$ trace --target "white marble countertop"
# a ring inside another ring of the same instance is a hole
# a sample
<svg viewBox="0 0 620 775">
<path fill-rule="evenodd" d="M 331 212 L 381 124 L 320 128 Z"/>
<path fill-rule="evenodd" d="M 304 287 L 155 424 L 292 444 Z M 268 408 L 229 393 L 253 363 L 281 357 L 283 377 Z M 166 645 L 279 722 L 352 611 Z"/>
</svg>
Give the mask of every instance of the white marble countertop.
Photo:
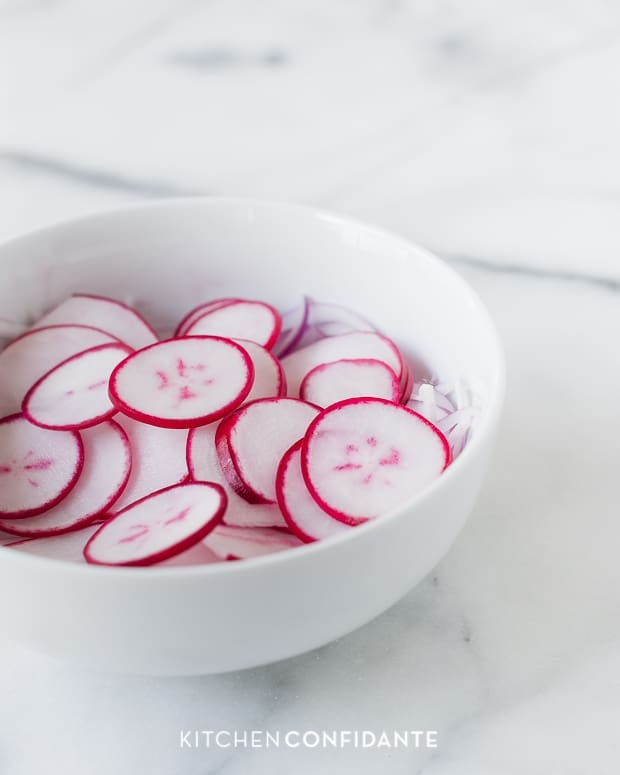
<svg viewBox="0 0 620 775">
<path fill-rule="evenodd" d="M 385 225 L 432 247 L 463 272 L 485 298 L 503 334 L 509 361 L 509 393 L 497 453 L 478 505 L 458 542 L 430 578 L 379 619 L 335 644 L 286 662 L 237 674 L 191 679 L 120 678 L 89 673 L 0 642 L 0 772 L 4 775 L 134 775 L 365 773 L 444 775 L 609 775 L 620 771 L 617 723 L 620 706 L 620 528 L 618 498 L 620 359 L 615 335 L 620 331 L 620 117 L 617 76 L 620 66 L 620 8 L 607 0 L 412 1 L 242 0 L 112 0 L 100 4 L 74 0 L 0 0 L 0 238 L 79 213 L 164 195 L 222 193 L 288 198 L 338 210 Z M 180 748 L 179 729 L 432 729 L 438 732 L 438 748 L 354 749 Z"/>
</svg>

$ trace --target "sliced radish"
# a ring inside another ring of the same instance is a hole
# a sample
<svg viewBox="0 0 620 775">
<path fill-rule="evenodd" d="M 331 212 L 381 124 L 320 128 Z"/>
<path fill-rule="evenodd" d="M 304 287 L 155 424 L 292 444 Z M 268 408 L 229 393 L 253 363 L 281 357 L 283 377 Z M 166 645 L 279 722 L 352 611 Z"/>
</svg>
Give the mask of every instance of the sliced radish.
<svg viewBox="0 0 620 775">
<path fill-rule="evenodd" d="M 88 540 L 100 527 L 102 523 L 96 523 L 77 530 L 56 535 L 17 540 L 13 539 L 13 543 L 7 546 L 8 549 L 15 550 L 28 554 L 45 557 L 51 559 L 82 564 L 86 562 L 83 553 L 84 547 Z"/>
<path fill-rule="evenodd" d="M 302 471 L 310 493 L 325 511 L 346 523 L 353 524 L 375 517 L 405 503 L 435 479 L 450 462 L 450 449 L 444 434 L 430 422 L 412 410 L 379 398 L 357 398 L 341 402 L 323 411 L 311 424 L 305 438 L 302 453 Z"/>
<path fill-rule="evenodd" d="M 33 516 L 50 508 L 67 496 L 75 485 L 83 467 L 84 457 L 83 443 L 78 433 L 71 431 L 52 431 L 32 425 L 21 415 L 11 415 L 0 420 L 0 516 L 17 518 Z"/>
<path fill-rule="evenodd" d="M 128 438 L 123 429 L 115 422 L 110 420 L 80 433 L 84 447 L 84 465 L 77 483 L 62 502 L 38 516 L 13 520 L 6 518 L 0 519 L 0 529 L 19 536 L 32 537 L 60 534 L 91 522 L 107 510 L 118 497 L 127 483 L 131 467 L 131 458 Z"/>
<path fill-rule="evenodd" d="M 220 525 L 213 530 L 204 541 L 207 547 L 213 551 L 224 560 L 237 559 L 248 559 L 270 554 L 303 545 L 302 541 L 297 537 L 286 532 L 275 528 L 249 528 Z"/>
<path fill-rule="evenodd" d="M 43 328 L 29 331 L 11 342 L 0 354 L 0 413 L 18 410 L 26 393 L 36 381 L 60 363 L 70 357 L 85 350 L 107 343 L 119 343 L 116 338 L 105 332 L 95 328 L 77 325 L 63 325 Z"/>
<path fill-rule="evenodd" d="M 106 521 L 90 539 L 83 550 L 87 561 L 94 564 L 113 565 L 150 565 L 182 553 L 202 540 L 222 519 L 226 505 L 226 494 L 218 484 L 201 482 L 178 485 L 158 491 L 129 506 Z"/>
<path fill-rule="evenodd" d="M 284 373 L 278 359 L 267 349 L 249 340 L 237 339 L 236 342 L 241 345 L 251 358 L 254 369 L 254 378 L 251 390 L 243 402 L 246 403 L 263 398 L 286 396 L 286 385 Z"/>
<path fill-rule="evenodd" d="M 301 450 L 303 443 L 303 438 L 290 448 L 282 459 L 277 473 L 276 486 L 278 503 L 290 530 L 304 542 L 310 542 L 330 537 L 350 530 L 351 526 L 333 518 L 322 509 L 309 493 L 301 469 Z"/>
<path fill-rule="evenodd" d="M 224 518 L 224 523 L 235 526 L 244 527 L 286 527 L 286 523 L 278 507 L 272 504 L 251 504 L 239 496 L 230 486 L 222 471 L 216 449 L 215 440 L 217 427 L 213 424 L 193 429 L 189 432 L 187 442 L 187 466 L 194 481 L 211 481 L 220 484 L 225 490 L 228 497 L 228 503 Z"/>
<path fill-rule="evenodd" d="M 286 376 L 288 393 L 292 396 L 298 396 L 301 384 L 306 375 L 313 369 L 319 365 L 343 359 L 376 359 L 384 362 L 393 369 L 400 380 L 403 368 L 402 359 L 397 347 L 391 340 L 375 332 L 354 332 L 325 338 L 299 350 L 285 357 L 281 362 Z"/>
<path fill-rule="evenodd" d="M 304 400 L 325 407 L 348 398 L 365 396 L 382 398 L 398 402 L 400 397 L 400 388 L 399 381 L 395 373 L 385 362 L 374 359 L 344 359 L 316 366 L 304 378 L 300 387 L 300 397 Z"/>
<path fill-rule="evenodd" d="M 309 424 L 318 415 L 318 408 L 297 399 L 276 398 L 256 401 L 244 407 L 219 425 L 216 434 L 216 447 L 222 469 L 231 487 L 242 497 L 252 503 L 276 503 L 275 479 L 278 466 L 285 451 L 304 434 Z"/>
<path fill-rule="evenodd" d="M 278 312 L 271 306 L 262 302 L 239 300 L 206 312 L 184 330 L 187 336 L 204 335 L 220 336 L 236 339 L 248 339 L 270 349 L 276 342 L 281 329 L 281 318 Z"/>
<path fill-rule="evenodd" d="M 192 324 L 208 312 L 209 312 L 240 300 L 235 298 L 223 298 L 210 301 L 202 304 L 192 309 L 179 323 L 175 332 L 175 336 L 181 336 L 185 334 Z"/>
<path fill-rule="evenodd" d="M 124 414 L 145 423 L 168 428 L 182 428 L 205 424 L 221 418 L 240 405 L 251 391 L 254 374 L 252 360 L 242 347 L 229 339 L 207 336 L 190 336 L 168 340 L 152 345 L 131 355 L 118 365 L 111 375 L 109 389 L 112 402 Z"/>
<path fill-rule="evenodd" d="M 401 387 L 399 400 L 403 405 L 407 404 L 411 397 L 414 385 L 414 379 L 413 372 L 409 365 L 403 361 L 404 365 L 403 373 L 401 376 L 400 385 Z"/>
<path fill-rule="evenodd" d="M 119 301 L 101 296 L 80 293 L 73 295 L 64 301 L 37 321 L 36 328 L 54 325 L 79 324 L 91 326 L 107 332 L 124 342 L 134 349 L 142 348 L 157 341 L 158 337 L 150 325 L 133 309 Z"/>
<path fill-rule="evenodd" d="M 182 483 L 187 479 L 188 473 L 185 457 L 185 452 L 187 441 L 187 431 L 183 429 L 165 429 L 140 423 L 122 415 L 117 415 L 115 420 L 125 431 L 129 440 L 132 462 L 132 466 L 129 480 L 119 499 L 115 502 L 112 511 L 119 511 L 134 502 L 157 490 Z"/>
<path fill-rule="evenodd" d="M 115 413 L 117 409 L 109 399 L 108 390 L 109 378 L 114 368 L 133 351 L 123 343 L 108 343 L 82 352 L 68 358 L 38 380 L 26 394 L 22 408 L 23 412 L 29 421 L 42 427 L 59 430 L 81 429 L 93 426 Z"/>
<path fill-rule="evenodd" d="M 204 542 L 199 542 L 189 549 L 166 560 L 157 563 L 157 567 L 178 566 L 193 566 L 220 563 L 224 560 L 212 550 L 208 548 Z"/>
</svg>

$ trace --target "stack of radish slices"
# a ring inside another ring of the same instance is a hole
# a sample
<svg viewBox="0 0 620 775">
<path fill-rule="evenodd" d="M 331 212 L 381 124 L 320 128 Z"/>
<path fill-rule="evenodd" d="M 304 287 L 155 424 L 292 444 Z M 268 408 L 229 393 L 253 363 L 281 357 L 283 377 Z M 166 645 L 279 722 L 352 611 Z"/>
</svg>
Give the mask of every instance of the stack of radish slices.
<svg viewBox="0 0 620 775">
<path fill-rule="evenodd" d="M 188 312 L 171 338 L 160 341 L 145 319 L 120 301 L 78 293 L 53 309 L 0 352 L 0 525 L 0 544 L 32 553 L 103 565 L 131 566 L 200 564 L 251 558 L 346 532 L 407 502 L 441 474 L 452 459 L 450 433 L 458 429 L 459 449 L 469 433 L 467 407 L 455 405 L 436 383 L 418 384 L 396 345 L 353 311 L 309 301 L 282 316 L 268 303 L 234 298 L 212 300 Z"/>
</svg>

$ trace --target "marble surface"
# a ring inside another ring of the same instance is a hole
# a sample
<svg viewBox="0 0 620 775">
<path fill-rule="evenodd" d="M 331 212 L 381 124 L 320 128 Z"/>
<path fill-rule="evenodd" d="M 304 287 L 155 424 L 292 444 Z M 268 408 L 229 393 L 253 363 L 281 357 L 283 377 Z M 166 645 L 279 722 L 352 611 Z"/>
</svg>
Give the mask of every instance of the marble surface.
<svg viewBox="0 0 620 775">
<path fill-rule="evenodd" d="M 338 210 L 390 227 L 437 250 L 471 281 L 489 305 L 506 343 L 510 377 L 506 410 L 492 470 L 467 528 L 432 576 L 376 621 L 332 645 L 290 661 L 237 674 L 191 679 L 122 678 L 83 672 L 0 640 L 0 771 L 5 775 L 210 774 L 376 772 L 433 775 L 612 775 L 620 770 L 617 721 L 620 704 L 620 581 L 617 470 L 620 451 L 616 406 L 620 388 L 620 357 L 612 334 L 620 330 L 620 112 L 616 95 L 620 57 L 620 7 L 609 0 L 404 1 L 248 0 L 112 0 L 101 4 L 66 0 L 0 0 L 0 238 L 56 220 L 147 198 L 199 193 L 245 194 L 292 199 Z M 331 729 L 437 729 L 438 748 L 353 749 L 180 748 L 179 729 Z"/>
</svg>

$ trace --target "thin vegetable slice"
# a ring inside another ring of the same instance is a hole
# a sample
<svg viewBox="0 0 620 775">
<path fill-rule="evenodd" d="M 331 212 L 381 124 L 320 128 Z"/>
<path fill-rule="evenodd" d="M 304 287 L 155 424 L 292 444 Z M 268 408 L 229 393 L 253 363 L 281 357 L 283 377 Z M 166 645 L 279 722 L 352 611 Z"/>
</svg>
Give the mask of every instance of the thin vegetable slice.
<svg viewBox="0 0 620 775">
<path fill-rule="evenodd" d="M 216 447 L 222 469 L 231 487 L 242 497 L 251 503 L 276 503 L 275 481 L 277 469 L 284 452 L 301 436 L 318 413 L 318 408 L 300 400 L 287 398 L 255 400 L 219 424 L 216 434 Z"/>
<path fill-rule="evenodd" d="M 0 518 L 0 529 L 18 536 L 31 537 L 55 535 L 70 531 L 89 523 L 96 519 L 109 508 L 120 495 L 128 480 L 131 468 L 131 456 L 128 438 L 123 429 L 116 422 L 109 420 L 80 433 L 84 447 L 84 464 L 79 478 L 75 486 L 59 504 L 37 516 L 13 520 Z"/>
<path fill-rule="evenodd" d="M 232 489 L 222 471 L 215 444 L 215 437 L 217 428 L 215 424 L 192 429 L 189 433 L 187 441 L 187 465 L 192 479 L 196 481 L 212 481 L 218 483 L 225 489 L 228 499 L 228 503 L 223 522 L 228 525 L 243 527 L 286 527 L 286 523 L 278 507 L 271 504 L 251 504 L 241 497 Z"/>
<path fill-rule="evenodd" d="M 243 403 L 246 404 L 257 399 L 286 396 L 286 383 L 284 373 L 278 359 L 267 349 L 249 340 L 237 339 L 236 341 L 247 353 L 252 360 L 254 375 L 252 387 Z"/>
<path fill-rule="evenodd" d="M 36 322 L 36 328 L 55 325 L 78 324 L 92 326 L 105 331 L 124 342 L 134 349 L 138 349 L 150 345 L 158 340 L 156 333 L 148 323 L 132 308 L 117 300 L 101 296 L 82 293 L 76 293 L 61 303 Z"/>
<path fill-rule="evenodd" d="M 218 336 L 236 339 L 248 339 L 269 349 L 274 345 L 278 338 L 281 328 L 281 317 L 275 308 L 270 305 L 257 301 L 239 300 L 208 311 L 196 320 L 184 331 L 187 336 L 204 335 Z"/>
<path fill-rule="evenodd" d="M 382 398 L 397 402 L 399 401 L 401 392 L 399 380 L 394 371 L 383 361 L 365 358 L 366 359 L 344 359 L 319 365 L 306 374 L 300 386 L 300 397 L 304 400 L 325 407 L 348 398 L 365 396 Z"/>
<path fill-rule="evenodd" d="M 206 313 L 240 300 L 235 298 L 220 298 L 204 303 L 190 310 L 179 323 L 175 332 L 176 337 L 184 335 L 194 322 L 195 322 Z"/>
<path fill-rule="evenodd" d="M 305 437 L 302 454 L 302 471 L 310 493 L 321 507 L 335 518 L 352 525 L 378 516 L 404 504 L 437 478 L 450 461 L 450 446 L 441 431 L 420 415 L 402 406 L 378 398 L 358 398 L 343 401 L 326 409 L 312 422 Z"/>
<path fill-rule="evenodd" d="M 292 532 L 305 542 L 311 542 L 331 537 L 348 531 L 352 527 L 343 522 L 335 519 L 321 508 L 309 493 L 301 469 L 301 451 L 303 443 L 303 439 L 291 447 L 283 457 L 278 470 L 276 482 L 277 500 L 285 520 Z"/>
<path fill-rule="evenodd" d="M 84 546 L 92 535 L 99 529 L 101 523 L 94 523 L 82 528 L 56 535 L 36 537 L 17 540 L 13 536 L 13 542 L 5 548 L 42 557 L 49 559 L 81 564 L 86 563 L 83 553 Z"/>
<path fill-rule="evenodd" d="M 29 331 L 11 342 L 0 354 L 0 415 L 19 410 L 26 393 L 36 381 L 64 360 L 76 354 L 99 345 L 120 341 L 111 335 L 96 328 L 78 325 L 59 325 Z"/>
<path fill-rule="evenodd" d="M 128 483 L 119 498 L 114 504 L 112 511 L 119 511 L 134 502 L 157 490 L 182 483 L 188 476 L 185 454 L 187 439 L 187 431 L 183 429 L 165 429 L 144 424 L 119 414 L 114 419 L 124 430 L 129 440 L 132 462 L 132 467 Z"/>
<path fill-rule="evenodd" d="M 110 398 L 117 408 L 126 415 L 145 423 L 168 428 L 187 428 L 212 422 L 226 415 L 242 403 L 250 392 L 254 376 L 252 360 L 244 349 L 232 340 L 211 336 L 189 336 L 169 340 L 152 345 L 131 355 L 118 365 L 111 375 L 109 387 Z"/>
<path fill-rule="evenodd" d="M 45 428 L 60 430 L 83 429 L 98 424 L 118 411 L 109 399 L 108 386 L 110 376 L 114 368 L 133 351 L 127 346 L 120 343 L 108 343 L 84 351 L 65 360 L 37 381 L 25 396 L 22 408 L 24 414 L 30 422 Z"/>
<path fill-rule="evenodd" d="M 220 525 L 214 529 L 204 541 L 207 547 L 213 551 L 220 557 L 225 560 L 251 559 L 303 545 L 303 543 L 298 537 L 284 531 L 274 528 L 249 528 Z"/>
<path fill-rule="evenodd" d="M 320 365 L 342 359 L 375 359 L 385 362 L 396 374 L 400 380 L 403 369 L 402 359 L 399 350 L 392 341 L 380 334 L 373 332 L 355 332 L 326 338 L 298 350 L 282 359 L 282 366 L 286 375 L 288 394 L 294 397 L 299 395 L 300 386 L 304 378 L 311 370 Z"/>
<path fill-rule="evenodd" d="M 104 565 L 114 565 L 137 566 L 157 563 L 184 552 L 206 537 L 222 519 L 226 505 L 226 494 L 218 484 L 201 482 L 183 484 L 157 491 L 132 504 L 105 522 L 89 540 L 84 549 L 84 555 L 88 563 Z"/>
<path fill-rule="evenodd" d="M 79 434 L 73 431 L 52 431 L 32 425 L 20 413 L 0 419 L 0 517 L 20 518 L 39 514 L 60 502 L 73 489 L 83 468 L 84 458 L 83 444 Z"/>
</svg>

